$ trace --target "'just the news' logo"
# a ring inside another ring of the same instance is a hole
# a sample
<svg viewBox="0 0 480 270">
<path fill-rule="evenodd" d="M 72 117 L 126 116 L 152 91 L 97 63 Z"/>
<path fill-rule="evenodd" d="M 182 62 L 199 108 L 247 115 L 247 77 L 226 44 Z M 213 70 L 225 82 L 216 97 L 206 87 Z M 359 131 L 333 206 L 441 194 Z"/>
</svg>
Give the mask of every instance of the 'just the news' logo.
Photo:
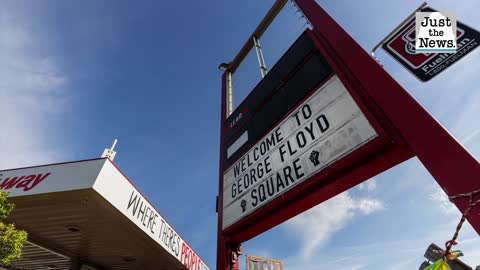
<svg viewBox="0 0 480 270">
<path fill-rule="evenodd" d="M 438 12 L 416 12 L 415 23 L 415 49 L 416 53 L 457 53 L 457 24 L 456 17 L 450 13 Z"/>
</svg>

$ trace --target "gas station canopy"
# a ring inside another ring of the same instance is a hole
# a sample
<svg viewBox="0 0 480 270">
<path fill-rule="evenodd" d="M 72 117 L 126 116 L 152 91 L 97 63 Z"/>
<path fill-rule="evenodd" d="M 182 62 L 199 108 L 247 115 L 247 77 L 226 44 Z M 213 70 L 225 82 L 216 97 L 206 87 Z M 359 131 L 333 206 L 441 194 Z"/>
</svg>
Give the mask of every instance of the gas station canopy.
<svg viewBox="0 0 480 270">
<path fill-rule="evenodd" d="M 8 269 L 62 270 L 67 269 L 81 270 L 99 269 L 129 269 L 134 270 L 173 269 L 210 270 L 202 260 L 116 166 L 107 158 L 96 159 L 0 171 L 0 190 L 9 191 L 9 200 L 17 206 L 6 221 L 15 223 L 17 227 L 28 232 L 29 238 L 23 249 L 23 258 L 13 263 Z"/>
</svg>

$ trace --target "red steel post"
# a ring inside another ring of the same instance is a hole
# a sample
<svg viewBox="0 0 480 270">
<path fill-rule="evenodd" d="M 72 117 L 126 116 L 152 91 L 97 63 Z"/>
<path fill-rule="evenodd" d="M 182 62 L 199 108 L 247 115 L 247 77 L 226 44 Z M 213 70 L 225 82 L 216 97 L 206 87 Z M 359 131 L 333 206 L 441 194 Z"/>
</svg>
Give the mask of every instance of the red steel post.
<svg viewBox="0 0 480 270">
<path fill-rule="evenodd" d="M 448 196 L 471 192 L 480 188 L 480 163 L 412 97 L 351 37 L 313 0 L 296 0 L 296 3 L 313 26 L 313 32 L 328 53 L 349 80 L 354 81 L 361 85 L 364 92 L 372 98 L 383 113 L 397 129 L 401 135 L 415 154 Z M 471 211 L 467 219 L 480 235 L 480 206 Z M 462 214 L 468 206 L 468 199 L 453 201 Z"/>
</svg>

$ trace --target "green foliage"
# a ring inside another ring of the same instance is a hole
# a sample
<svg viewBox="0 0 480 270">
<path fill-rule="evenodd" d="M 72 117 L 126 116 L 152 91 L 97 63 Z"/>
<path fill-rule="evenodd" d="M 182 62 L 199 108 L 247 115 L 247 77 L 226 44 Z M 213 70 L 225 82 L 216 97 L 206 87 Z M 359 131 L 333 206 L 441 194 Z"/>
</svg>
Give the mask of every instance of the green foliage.
<svg viewBox="0 0 480 270">
<path fill-rule="evenodd" d="M 5 224 L 5 220 L 13 209 L 14 205 L 8 202 L 7 199 L 8 192 L 0 191 L 0 265 L 6 265 L 10 264 L 13 260 L 21 258 L 22 252 L 23 243 L 27 240 L 27 233 L 24 231 L 15 229 L 14 224 Z"/>
<path fill-rule="evenodd" d="M 7 201 L 8 192 L 6 192 L 0 191 L 0 222 L 4 222 L 7 217 L 13 209 L 14 207 L 15 206 Z"/>
</svg>

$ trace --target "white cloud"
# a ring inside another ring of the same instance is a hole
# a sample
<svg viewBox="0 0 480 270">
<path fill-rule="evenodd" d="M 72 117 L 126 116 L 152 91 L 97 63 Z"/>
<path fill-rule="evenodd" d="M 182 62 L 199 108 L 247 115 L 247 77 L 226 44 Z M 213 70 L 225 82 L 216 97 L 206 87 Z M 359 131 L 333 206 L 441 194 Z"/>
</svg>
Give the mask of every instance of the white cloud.
<svg viewBox="0 0 480 270">
<path fill-rule="evenodd" d="M 302 240 L 300 255 L 303 261 L 307 262 L 313 258 L 314 253 L 320 248 L 324 246 L 334 234 L 344 228 L 348 223 L 352 221 L 355 216 L 370 214 L 383 208 L 383 203 L 377 199 L 362 198 L 358 199 L 351 197 L 347 191 L 331 199 L 288 221 L 286 225 L 289 232 L 293 232 L 297 235 L 300 235 Z"/>
<path fill-rule="evenodd" d="M 367 215 L 372 213 L 378 210 L 383 209 L 383 204 L 381 201 L 374 199 L 369 199 L 363 198 L 356 201 L 356 205 L 351 209 L 359 210 L 361 214 Z"/>
<path fill-rule="evenodd" d="M 427 246 L 421 239 L 406 239 L 392 242 L 388 241 L 381 241 L 373 243 L 366 243 L 359 245 L 338 247 L 334 250 L 329 250 L 325 249 L 324 252 L 317 252 L 311 260 L 305 261 L 295 255 L 284 259 L 285 269 L 294 270 L 308 269 L 310 270 L 337 269 L 342 270 L 359 269 L 414 269 L 420 265 L 422 258 Z"/>
<path fill-rule="evenodd" d="M 346 245 L 330 250 L 326 248 L 320 252 L 316 252 L 310 261 L 304 261 L 300 253 L 284 258 L 283 258 L 285 269 L 294 270 L 298 270 L 307 269 L 311 270 L 336 269 L 360 269 L 364 270 L 375 269 L 417 269 L 424 259 L 423 255 L 429 244 L 433 242 L 441 246 L 453 234 L 457 221 L 456 219 L 445 223 L 440 223 L 432 227 L 430 232 L 419 237 L 407 234 L 402 234 L 402 238 L 392 241 L 384 241 L 380 238 L 377 242 L 368 242 L 355 245 Z M 459 240 L 460 244 L 456 247 L 464 252 L 465 256 L 460 259 L 469 265 L 474 267 L 480 264 L 480 240 L 469 224 L 466 222 L 460 234 Z"/>
<path fill-rule="evenodd" d="M 362 191 L 366 191 L 370 192 L 376 190 L 377 186 L 377 183 L 375 177 L 364 182 L 357 186 L 358 190 Z"/>
<path fill-rule="evenodd" d="M 0 150 L 2 154 L 0 158 L 0 169 L 31 165 L 59 160 L 61 153 L 52 146 L 57 139 L 55 135 L 59 130 L 50 130 L 57 120 L 65 105 L 66 96 L 64 89 L 68 79 L 59 72 L 54 57 L 38 50 L 42 40 L 48 38 L 40 33 L 35 32 L 28 28 L 30 18 L 24 18 L 5 7 L 0 10 L 0 142 Z"/>
<path fill-rule="evenodd" d="M 451 215 L 452 214 L 458 214 L 458 210 L 454 204 L 450 202 L 448 196 L 438 185 L 434 185 L 432 189 L 432 193 L 431 193 L 429 198 L 433 201 L 442 209 L 444 213 Z"/>
</svg>

